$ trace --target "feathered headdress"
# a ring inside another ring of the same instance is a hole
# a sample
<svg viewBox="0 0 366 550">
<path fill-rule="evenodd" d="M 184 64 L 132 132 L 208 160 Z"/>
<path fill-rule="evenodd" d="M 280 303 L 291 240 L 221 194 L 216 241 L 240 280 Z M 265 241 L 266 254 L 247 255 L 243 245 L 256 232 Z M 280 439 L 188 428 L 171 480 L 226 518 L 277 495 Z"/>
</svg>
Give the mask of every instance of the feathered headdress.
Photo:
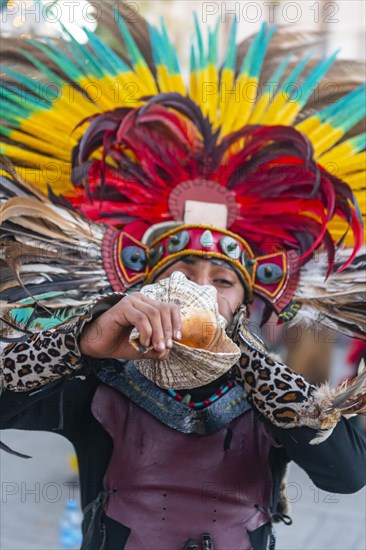
<svg viewBox="0 0 366 550">
<path fill-rule="evenodd" d="M 121 33 L 123 54 L 119 55 L 94 34 L 86 30 L 89 44 L 81 45 L 71 36 L 62 45 L 32 40 L 22 55 L 44 77 L 41 81 L 6 67 L 2 92 L 4 105 L 3 152 L 16 165 L 18 176 L 5 165 L 1 182 L 4 278 L 0 288 L 2 303 L 6 309 L 18 308 L 12 318 L 27 324 L 38 323 L 41 306 L 63 319 L 71 307 L 80 305 L 109 287 L 116 290 L 128 289 L 152 280 L 166 266 L 188 254 L 218 257 L 231 263 L 246 285 L 248 302 L 256 295 L 267 301 L 283 321 L 321 313 L 325 320 L 333 319 L 336 307 L 338 328 L 347 333 L 361 335 L 366 332 L 359 305 L 363 282 L 354 261 L 362 243 L 362 223 L 356 199 L 361 195 L 365 169 L 365 134 L 343 138 L 363 119 L 365 108 L 365 88 L 359 87 L 317 112 L 303 113 L 315 85 L 333 65 L 335 55 L 306 68 L 309 56 L 291 66 L 290 55 L 281 61 L 269 79 L 272 86 L 257 88 L 274 29 L 263 25 L 237 68 L 234 22 L 224 66 L 217 66 L 218 26 L 210 33 L 206 50 L 196 21 L 196 43 L 192 46 L 189 85 L 183 79 L 174 48 L 163 23 L 160 30 L 150 27 L 150 40 L 134 36 L 118 11 L 114 15 Z M 324 250 L 314 287 L 308 266 L 317 260 L 313 252 Z M 345 257 L 334 259 L 338 246 L 347 240 L 351 245 Z M 349 307 L 348 295 L 352 295 L 357 311 Z M 333 274 L 335 260 L 339 271 Z"/>
</svg>

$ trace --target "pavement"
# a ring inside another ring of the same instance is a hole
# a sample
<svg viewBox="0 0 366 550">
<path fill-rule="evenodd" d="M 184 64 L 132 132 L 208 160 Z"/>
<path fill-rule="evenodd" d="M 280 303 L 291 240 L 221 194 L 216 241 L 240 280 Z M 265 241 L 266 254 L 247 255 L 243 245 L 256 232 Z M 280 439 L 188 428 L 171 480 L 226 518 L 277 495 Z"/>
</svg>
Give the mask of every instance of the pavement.
<svg viewBox="0 0 366 550">
<path fill-rule="evenodd" d="M 17 430 L 9 430 L 1 433 L 1 440 L 15 450 L 33 456 L 26 460 L 1 452 L 0 457 L 0 480 L 2 489 L 0 508 L 0 550 L 60 550 L 58 535 L 60 520 L 66 500 L 76 495 L 74 483 L 68 461 L 72 448 L 71 444 L 59 435 L 41 432 L 24 432 Z M 315 488 L 306 474 L 295 465 L 292 466 L 287 487 L 287 493 L 292 506 L 291 516 L 293 520 L 293 526 L 280 525 L 277 529 L 277 550 L 366 550 L 366 489 L 352 495 L 339 495 L 327 493 Z"/>
</svg>

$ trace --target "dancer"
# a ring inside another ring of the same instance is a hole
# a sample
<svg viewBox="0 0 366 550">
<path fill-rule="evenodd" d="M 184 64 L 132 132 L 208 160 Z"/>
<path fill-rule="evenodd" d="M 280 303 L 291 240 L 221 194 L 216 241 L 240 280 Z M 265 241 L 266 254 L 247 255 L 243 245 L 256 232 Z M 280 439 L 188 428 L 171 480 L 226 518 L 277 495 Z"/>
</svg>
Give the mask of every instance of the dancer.
<svg viewBox="0 0 366 550">
<path fill-rule="evenodd" d="M 307 59 L 301 61 L 287 74 L 288 57 L 276 69 L 270 80 L 278 83 L 275 95 L 265 94 L 254 104 L 243 93 L 222 99 L 223 86 L 244 90 L 258 81 L 273 29 L 260 28 L 237 71 L 234 27 L 222 72 L 217 67 L 217 29 L 210 33 L 207 52 L 197 25 L 197 45 L 192 48 L 190 87 L 185 87 L 175 52 L 164 26 L 159 30 L 132 34 L 116 11 L 125 50 L 123 59 L 91 32 L 88 46 L 66 42 L 67 56 L 51 43 L 31 42 L 41 55 L 25 51 L 26 58 L 60 89 L 58 95 L 47 95 L 31 78 L 6 68 L 6 74 L 23 89 L 6 83 L 5 152 L 17 169 L 4 161 L 1 181 L 4 275 L 1 286 L 5 347 L 2 359 L 2 428 L 47 429 L 66 436 L 74 444 L 79 463 L 85 549 L 215 548 L 225 550 L 274 547 L 273 521 L 290 521 L 286 514 L 283 479 L 288 461 L 295 460 L 320 488 L 334 492 L 354 492 L 364 485 L 365 440 L 341 416 L 365 411 L 365 373 L 361 373 L 349 386 L 316 388 L 269 353 L 250 325 L 250 305 L 256 296 L 266 303 L 263 321 L 275 310 L 281 322 L 321 322 L 362 338 L 365 332 L 362 292 L 362 224 L 356 200 L 362 180 L 364 136 L 341 139 L 363 116 L 364 90 L 359 88 L 316 113 L 301 116 L 314 84 L 328 71 L 335 57 L 316 63 L 302 82 L 300 100 L 283 91 L 303 73 Z M 169 288 L 190 288 L 196 298 L 207 293 L 217 301 L 217 319 L 224 319 L 226 333 L 239 350 L 233 364 L 225 351 L 203 350 L 202 343 L 190 348 L 193 359 L 177 369 L 178 356 L 186 345 L 182 309 L 169 297 Z M 133 106 L 128 93 L 116 98 L 114 87 L 134 86 Z M 336 158 L 338 166 L 337 177 L 325 169 Z M 341 248 L 346 237 L 352 236 L 352 247 Z M 95 99 L 91 94 L 90 82 L 101 92 Z M 216 354 L 210 370 L 209 353 Z M 133 328 L 138 338 L 130 345 Z"/>
</svg>

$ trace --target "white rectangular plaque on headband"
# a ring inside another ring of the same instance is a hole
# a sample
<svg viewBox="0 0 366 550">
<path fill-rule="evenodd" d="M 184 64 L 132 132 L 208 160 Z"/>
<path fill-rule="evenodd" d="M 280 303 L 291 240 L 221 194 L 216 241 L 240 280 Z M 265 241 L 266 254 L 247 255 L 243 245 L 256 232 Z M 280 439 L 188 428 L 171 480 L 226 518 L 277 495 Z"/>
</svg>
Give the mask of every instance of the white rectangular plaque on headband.
<svg viewBox="0 0 366 550">
<path fill-rule="evenodd" d="M 195 224 L 206 225 L 215 227 L 226 230 L 227 226 L 228 210 L 226 205 L 217 203 L 202 202 L 202 201 L 187 200 L 185 203 L 184 222 L 186 225 Z"/>
</svg>

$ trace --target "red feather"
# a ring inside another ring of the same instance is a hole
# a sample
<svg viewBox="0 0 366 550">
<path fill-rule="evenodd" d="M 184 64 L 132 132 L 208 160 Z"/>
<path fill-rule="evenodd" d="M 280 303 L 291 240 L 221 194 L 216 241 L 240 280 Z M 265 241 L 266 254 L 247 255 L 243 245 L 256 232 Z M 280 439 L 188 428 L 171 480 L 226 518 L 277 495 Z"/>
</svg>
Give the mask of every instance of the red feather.
<svg viewBox="0 0 366 550">
<path fill-rule="evenodd" d="M 74 151 L 74 179 L 82 185 L 82 175 L 88 174 L 87 184 L 76 195 L 68 198 L 73 205 L 93 220 L 120 227 L 132 220 L 140 221 L 149 225 L 172 219 L 168 207 L 169 194 L 179 183 L 199 178 L 212 180 L 234 191 L 239 209 L 237 218 L 230 229 L 245 238 L 256 250 L 265 252 L 268 248 L 297 250 L 302 263 L 308 260 L 316 248 L 323 245 L 328 253 L 329 269 L 333 267 L 335 246 L 326 228 L 335 213 L 348 222 L 355 241 L 353 252 L 343 268 L 351 262 L 362 243 L 362 225 L 355 211 L 352 191 L 347 184 L 327 172 L 314 161 L 312 147 L 308 139 L 293 128 L 281 126 L 247 126 L 218 141 L 219 131 L 214 132 L 208 120 L 191 100 L 175 94 L 162 94 L 147 101 L 143 107 L 136 109 L 120 109 L 92 117 L 88 129 Z M 102 146 L 102 161 L 90 161 L 91 154 Z"/>
</svg>

